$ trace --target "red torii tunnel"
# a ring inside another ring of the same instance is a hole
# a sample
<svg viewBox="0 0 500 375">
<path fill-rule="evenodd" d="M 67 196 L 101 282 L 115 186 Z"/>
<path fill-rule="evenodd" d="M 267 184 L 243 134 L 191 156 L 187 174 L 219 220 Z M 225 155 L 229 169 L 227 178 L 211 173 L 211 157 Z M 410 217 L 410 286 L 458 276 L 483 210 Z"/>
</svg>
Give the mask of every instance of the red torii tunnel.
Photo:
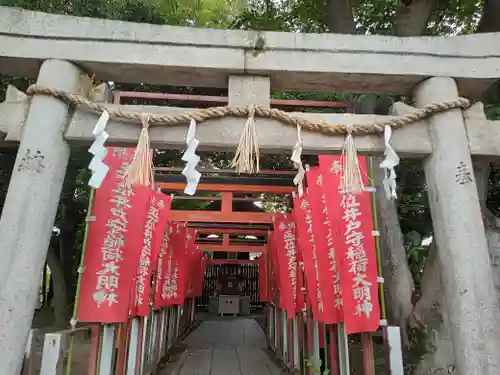
<svg viewBox="0 0 500 375">
<path fill-rule="evenodd" d="M 390 333 L 384 326 L 379 334 L 359 334 L 357 346 L 349 347 L 346 335 L 342 335 L 340 328 L 313 320 L 311 310 L 298 315 L 294 320 L 289 319 L 276 303 L 268 303 L 265 308 L 265 318 L 262 327 L 266 335 L 265 341 L 259 338 L 263 331 L 250 320 L 244 318 L 238 323 L 203 322 L 198 329 L 195 315 L 197 304 L 195 298 L 186 299 L 184 306 L 174 306 L 154 312 L 145 319 L 133 319 L 126 323 L 112 327 L 108 325 L 92 327 L 92 345 L 88 368 L 88 375 L 100 375 L 103 368 L 114 367 L 113 374 L 121 375 L 155 373 L 162 358 L 172 357 L 172 347 L 191 333 L 185 342 L 198 348 L 208 340 L 213 340 L 215 346 L 228 344 L 227 329 L 244 333 L 240 338 L 236 335 L 228 341 L 239 344 L 257 345 L 249 351 L 236 355 L 237 365 L 226 367 L 232 363 L 234 354 L 229 353 L 216 365 L 213 352 L 210 366 L 223 366 L 213 373 L 212 368 L 207 373 L 217 375 L 241 371 L 245 355 L 252 355 L 255 361 L 246 364 L 264 374 L 281 374 L 280 369 L 261 356 L 262 349 L 269 347 L 286 371 L 312 375 L 321 369 L 329 369 L 332 374 L 349 375 L 349 352 L 354 350 L 362 363 L 363 375 L 372 375 L 376 372 L 373 365 L 375 341 L 385 344 L 387 353 L 390 353 L 388 337 Z M 201 251 L 211 253 L 210 266 L 257 266 L 257 260 L 251 258 L 251 254 L 268 253 L 269 234 L 273 229 L 274 213 L 264 211 L 258 207 L 263 204 L 279 204 L 292 208 L 292 193 L 297 190 L 292 181 L 297 171 L 263 170 L 258 176 L 238 175 L 232 170 L 203 169 L 196 196 L 184 196 L 185 179 L 180 173 L 183 169 L 160 167 L 155 169 L 155 183 L 164 193 L 173 195 L 173 205 L 168 220 L 185 223 L 189 227 L 196 229 L 196 243 Z M 173 374 L 190 375 L 188 368 L 197 365 L 189 357 L 179 360 L 184 364 L 178 369 L 167 366 L 160 374 Z M 148 94 L 149 99 L 188 100 L 203 101 L 201 97 L 187 97 L 171 94 Z M 207 203 L 203 209 L 189 210 L 178 209 L 176 203 L 187 200 Z M 87 328 L 58 332 L 52 338 L 72 337 L 87 332 Z M 115 103 L 120 103 L 120 98 L 144 98 L 144 94 L 118 92 L 115 96 Z M 303 101 L 274 101 L 273 106 L 309 106 Z M 59 340 L 59 344 L 52 347 L 52 357 L 60 358 L 65 340 Z M 212 96 L 208 101 L 223 103 L 228 98 Z M 316 107 L 331 107 L 332 102 L 316 102 Z M 320 366 L 311 362 L 314 357 L 322 361 Z M 174 367 L 180 361 L 170 361 Z M 387 359 L 387 370 L 392 360 Z M 248 335 L 253 336 L 252 340 L 248 341 Z M 337 104 L 335 108 L 346 107 Z"/>
<path fill-rule="evenodd" d="M 267 252 L 268 233 L 272 230 L 273 213 L 264 211 L 255 204 L 268 202 L 281 203 L 291 202 L 291 193 L 296 190 L 292 182 L 295 171 L 262 171 L 259 177 L 235 176 L 233 171 L 217 171 L 219 176 L 203 177 L 196 191 L 218 194 L 214 196 L 189 196 L 177 195 L 186 185 L 182 182 L 177 182 L 179 170 L 174 168 L 156 168 L 156 183 L 163 192 L 177 194 L 172 196 L 174 200 L 194 200 L 210 201 L 209 205 L 203 210 L 176 210 L 174 205 L 171 214 L 172 220 L 186 222 L 188 226 L 197 229 L 197 243 L 202 251 L 230 253 L 244 253 L 237 257 L 243 261 L 249 259 L 247 254 Z M 265 194 L 273 195 L 273 199 L 265 198 Z M 213 259 L 221 258 L 215 253 Z"/>
</svg>

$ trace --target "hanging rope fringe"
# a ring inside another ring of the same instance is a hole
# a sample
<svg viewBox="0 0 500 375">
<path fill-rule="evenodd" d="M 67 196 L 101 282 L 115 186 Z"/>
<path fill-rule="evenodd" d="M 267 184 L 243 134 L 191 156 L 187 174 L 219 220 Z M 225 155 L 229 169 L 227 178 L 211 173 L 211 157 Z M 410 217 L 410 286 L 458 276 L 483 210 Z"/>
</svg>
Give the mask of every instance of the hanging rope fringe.
<svg viewBox="0 0 500 375">
<path fill-rule="evenodd" d="M 347 130 L 347 134 L 342 152 L 342 177 L 343 183 L 342 188 L 344 193 L 350 193 L 355 194 L 363 191 L 364 186 L 362 180 L 361 171 L 358 163 L 357 152 L 352 134 L 352 126 L 348 126 Z"/>
<path fill-rule="evenodd" d="M 236 169 L 237 174 L 238 173 L 252 174 L 260 172 L 259 161 L 260 155 L 258 141 L 255 126 L 255 106 L 251 105 L 249 108 L 248 119 L 246 120 L 244 129 L 242 134 L 234 157 L 231 163 L 231 167 Z"/>
<path fill-rule="evenodd" d="M 150 119 L 150 115 L 141 115 L 142 128 L 138 142 L 132 162 L 127 173 L 126 183 L 129 187 L 136 184 L 148 186 L 152 186 L 153 181 L 152 179 L 153 171 L 152 150 L 150 146 L 150 141 L 148 132 Z"/>
<path fill-rule="evenodd" d="M 297 174 L 295 176 L 293 180 L 294 184 L 298 187 L 298 194 L 300 198 L 303 194 L 303 181 L 305 174 L 305 170 L 302 164 L 301 158 L 302 150 L 301 127 L 298 123 L 297 125 L 297 137 L 298 139 L 296 145 L 294 146 L 292 154 L 290 158 L 294 166 L 297 170 Z"/>
</svg>

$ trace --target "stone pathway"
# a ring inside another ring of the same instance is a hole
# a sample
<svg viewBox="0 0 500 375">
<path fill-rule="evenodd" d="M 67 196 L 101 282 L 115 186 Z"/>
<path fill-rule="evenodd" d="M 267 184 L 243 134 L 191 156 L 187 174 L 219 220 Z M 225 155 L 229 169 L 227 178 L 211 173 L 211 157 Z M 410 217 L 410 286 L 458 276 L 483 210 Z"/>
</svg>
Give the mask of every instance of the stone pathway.
<svg viewBox="0 0 500 375">
<path fill-rule="evenodd" d="M 229 320 L 205 321 L 187 338 L 183 342 L 187 347 L 176 363 L 164 369 L 160 375 L 281 375 L 282 373 L 278 366 L 272 361 L 266 353 L 266 343 L 264 334 L 255 320 L 242 318 Z"/>
</svg>

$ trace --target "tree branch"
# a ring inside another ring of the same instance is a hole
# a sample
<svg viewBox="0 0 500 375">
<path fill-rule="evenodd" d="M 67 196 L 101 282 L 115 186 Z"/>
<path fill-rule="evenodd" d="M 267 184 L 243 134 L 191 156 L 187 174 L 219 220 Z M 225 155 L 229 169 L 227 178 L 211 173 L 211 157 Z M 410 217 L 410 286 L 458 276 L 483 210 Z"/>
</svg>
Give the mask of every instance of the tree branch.
<svg viewBox="0 0 500 375">
<path fill-rule="evenodd" d="M 433 12 L 437 5 L 437 1 L 429 0 L 413 0 L 409 5 L 399 4 L 396 8 L 396 15 L 394 25 L 394 34 L 397 36 L 420 36 L 425 28 Z"/>
<path fill-rule="evenodd" d="M 354 21 L 352 5 L 350 0 L 327 0 L 327 25 L 332 33 L 347 34 L 357 34 L 358 32 L 355 21 Z"/>
</svg>

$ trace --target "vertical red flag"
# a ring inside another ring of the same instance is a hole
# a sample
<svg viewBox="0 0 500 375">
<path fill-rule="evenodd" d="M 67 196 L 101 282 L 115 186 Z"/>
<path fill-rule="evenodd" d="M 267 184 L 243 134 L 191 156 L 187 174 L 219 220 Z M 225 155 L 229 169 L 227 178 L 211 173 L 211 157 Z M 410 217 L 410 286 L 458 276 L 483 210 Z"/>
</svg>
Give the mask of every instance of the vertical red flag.
<svg viewBox="0 0 500 375">
<path fill-rule="evenodd" d="M 268 259 L 269 279 L 269 294 L 271 301 L 278 305 L 280 302 L 279 283 L 280 279 L 280 275 L 279 264 L 275 232 L 272 232 L 269 236 L 269 247 L 271 255 Z"/>
<path fill-rule="evenodd" d="M 329 185 L 327 199 L 335 217 L 339 218 L 338 223 L 340 233 L 339 254 L 343 257 L 340 263 L 345 317 L 345 326 L 347 334 L 365 332 L 375 332 L 380 325 L 380 308 L 378 296 L 378 281 L 376 251 L 373 233 L 373 219 L 371 203 L 371 196 L 369 191 L 364 191 L 358 194 L 343 194 L 342 189 L 341 156 L 320 156 L 320 165 L 326 176 L 325 182 Z M 365 157 L 358 157 L 358 161 L 365 186 L 367 182 L 368 175 Z"/>
<path fill-rule="evenodd" d="M 160 303 L 161 307 L 175 305 L 182 305 L 184 301 L 187 284 L 187 279 L 188 273 L 186 265 L 186 228 L 184 223 L 178 223 L 172 226 L 172 231 L 169 233 L 168 242 L 162 261 L 162 270 L 161 301 Z"/>
<path fill-rule="evenodd" d="M 285 284 L 283 273 L 284 273 L 283 266 L 284 268 L 283 259 L 280 259 L 280 243 L 276 231 L 273 231 L 270 242 L 272 257 L 271 268 L 274 280 L 274 284 L 272 286 L 273 300 L 280 308 L 284 308 L 285 304 L 283 299 L 286 298 L 282 289 L 283 284 Z"/>
<path fill-rule="evenodd" d="M 300 244 L 298 238 L 297 223 L 296 225 L 297 252 L 297 284 L 296 291 L 297 289 L 296 308 L 296 312 L 301 313 L 305 310 L 306 306 L 305 293 L 305 289 L 303 269 L 302 265 L 304 264 L 303 261 L 302 252 Z M 295 219 L 295 214 L 294 217 Z"/>
<path fill-rule="evenodd" d="M 195 243 L 196 235 L 196 231 L 191 228 L 186 228 L 186 233 L 185 266 L 187 271 L 187 275 L 190 275 L 186 279 L 187 286 L 186 291 L 186 297 L 190 298 L 194 296 L 195 287 L 199 270 L 199 251 L 197 246 Z"/>
<path fill-rule="evenodd" d="M 297 308 L 297 247 L 295 231 L 295 223 L 289 215 L 285 214 L 281 214 L 276 216 L 274 227 L 275 236 L 279 267 L 280 279 L 280 289 L 281 303 L 280 307 L 287 312 L 288 318 L 292 319 L 295 315 Z"/>
<path fill-rule="evenodd" d="M 158 210 L 158 215 L 159 215 L 157 223 L 156 222 L 151 242 L 152 252 L 152 264 L 154 269 L 159 259 L 160 250 L 164 239 L 164 236 L 168 229 L 168 218 L 171 211 L 172 197 L 168 195 L 164 194 L 160 192 L 156 192 L 154 196 L 154 202 Z"/>
<path fill-rule="evenodd" d="M 168 222 L 168 214 L 170 211 L 171 201 L 171 197 L 160 192 L 156 192 L 152 191 L 148 209 L 144 231 L 143 243 L 140 256 L 136 279 L 135 292 L 132 303 L 131 315 L 145 316 L 149 315 L 151 288 L 151 279 L 153 268 L 157 262 L 162 242 Z"/>
<path fill-rule="evenodd" d="M 162 290 L 164 274 L 164 271 L 167 263 L 165 259 L 167 256 L 167 251 L 168 249 L 170 236 L 174 229 L 176 223 L 168 222 L 166 230 L 161 243 L 159 255 L 155 265 L 154 284 L 154 308 L 159 309 L 164 306 L 166 301 L 163 300 L 162 295 Z"/>
<path fill-rule="evenodd" d="M 323 299 L 319 283 L 319 267 L 312 223 L 312 218 L 310 204 L 305 192 L 302 197 L 294 196 L 294 215 L 297 231 L 297 235 L 303 263 L 304 263 L 305 281 L 307 288 L 309 300 L 313 314 L 316 320 L 323 320 Z"/>
<path fill-rule="evenodd" d="M 323 323 L 328 324 L 332 324 L 340 322 L 343 318 L 340 279 L 335 255 L 334 238 L 334 234 L 331 228 L 329 216 L 323 186 L 323 177 L 318 167 L 314 167 L 307 170 L 308 192 L 310 200 L 312 220 L 315 237 L 319 267 L 319 276 L 320 288 L 324 299 L 323 310 L 324 308 Z"/>
<path fill-rule="evenodd" d="M 258 261 L 259 283 L 259 300 L 262 302 L 266 302 L 268 301 L 268 297 L 267 290 L 268 292 L 267 279 L 267 259 L 266 261 L 267 255 L 265 254 L 261 254 L 257 260 Z"/>
<path fill-rule="evenodd" d="M 109 167 L 109 171 L 100 188 L 96 190 L 92 212 L 95 221 L 89 223 L 89 229 L 79 298 L 78 313 L 78 320 L 82 322 L 101 322 L 105 323 L 126 322 L 129 314 L 130 298 L 143 240 L 143 231 L 151 189 L 141 186 L 127 187 L 125 183 L 126 174 L 134 153 L 134 149 L 114 148 L 108 148 L 108 153 L 105 158 L 105 162 Z"/>
</svg>

